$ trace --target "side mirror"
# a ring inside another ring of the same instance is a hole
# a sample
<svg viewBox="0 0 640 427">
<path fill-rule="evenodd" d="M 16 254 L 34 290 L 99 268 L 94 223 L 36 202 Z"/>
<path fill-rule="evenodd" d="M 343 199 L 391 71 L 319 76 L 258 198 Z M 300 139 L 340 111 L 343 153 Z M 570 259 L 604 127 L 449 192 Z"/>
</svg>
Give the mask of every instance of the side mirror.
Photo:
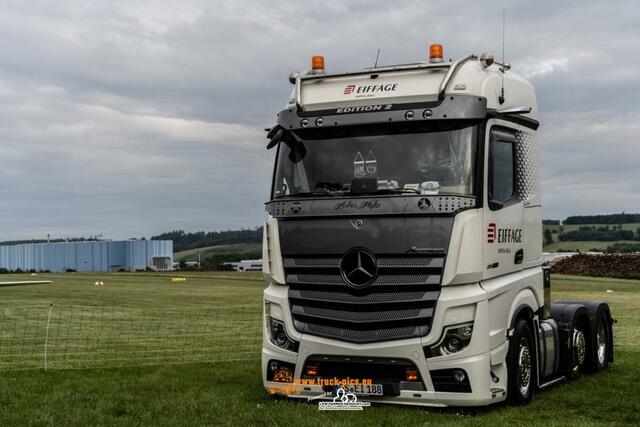
<svg viewBox="0 0 640 427">
<path fill-rule="evenodd" d="M 499 210 L 503 208 L 504 207 L 504 203 L 494 200 L 489 200 L 488 204 L 490 209 L 493 211 Z"/>
<path fill-rule="evenodd" d="M 276 125 L 268 131 L 267 138 L 270 140 L 266 147 L 268 150 L 278 145 L 278 144 L 283 138 L 285 130 L 282 126 Z"/>
</svg>

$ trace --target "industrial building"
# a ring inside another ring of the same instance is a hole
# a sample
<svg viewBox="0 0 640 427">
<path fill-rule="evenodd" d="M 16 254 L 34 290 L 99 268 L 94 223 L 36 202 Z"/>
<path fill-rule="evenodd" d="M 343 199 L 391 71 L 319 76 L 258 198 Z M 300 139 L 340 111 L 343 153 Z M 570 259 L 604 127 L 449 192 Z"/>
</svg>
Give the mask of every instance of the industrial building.
<svg viewBox="0 0 640 427">
<path fill-rule="evenodd" d="M 262 259 L 255 260 L 242 260 L 238 262 L 225 262 L 224 265 L 228 265 L 232 267 L 236 271 L 244 272 L 257 271 L 262 271 Z"/>
<path fill-rule="evenodd" d="M 149 268 L 160 271 L 172 270 L 173 254 L 173 242 L 169 240 L 129 240 L 125 241 L 95 241 L 24 244 L 5 246 L 0 246 L 0 267 L 12 271 L 19 269 L 26 271 L 32 270 L 40 271 L 63 272 L 69 270 L 74 270 L 80 272 L 110 272 L 123 270 L 131 271 Z"/>
</svg>

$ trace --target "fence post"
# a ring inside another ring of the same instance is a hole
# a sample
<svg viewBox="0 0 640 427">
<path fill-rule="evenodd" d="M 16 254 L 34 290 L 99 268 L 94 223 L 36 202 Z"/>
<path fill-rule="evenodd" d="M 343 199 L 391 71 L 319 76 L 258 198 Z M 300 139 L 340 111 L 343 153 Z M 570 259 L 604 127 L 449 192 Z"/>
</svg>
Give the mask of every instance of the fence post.
<svg viewBox="0 0 640 427">
<path fill-rule="evenodd" d="M 46 328 L 46 332 L 44 346 L 44 369 L 47 370 L 47 358 L 48 344 L 49 330 L 50 322 L 53 306 L 53 304 L 50 304 L 49 307 L 47 322 Z"/>
</svg>

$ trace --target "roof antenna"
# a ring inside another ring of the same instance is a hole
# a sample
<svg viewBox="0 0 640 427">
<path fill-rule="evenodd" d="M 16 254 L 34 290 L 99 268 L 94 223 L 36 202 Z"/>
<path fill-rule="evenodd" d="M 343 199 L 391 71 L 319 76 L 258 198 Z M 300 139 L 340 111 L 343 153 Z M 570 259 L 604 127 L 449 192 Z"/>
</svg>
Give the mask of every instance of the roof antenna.
<svg viewBox="0 0 640 427">
<path fill-rule="evenodd" d="M 377 68 L 379 56 L 380 54 L 380 48 L 378 48 L 375 62 L 374 67 L 375 68 Z"/>
<path fill-rule="evenodd" d="M 504 7 L 503 9 L 502 36 L 502 65 L 501 69 L 502 75 L 502 84 L 500 96 L 498 98 L 499 104 L 501 105 L 505 102 L 504 89 L 504 75 L 506 70 L 505 63 L 505 20 L 506 22 L 505 16 L 506 12 Z"/>
</svg>

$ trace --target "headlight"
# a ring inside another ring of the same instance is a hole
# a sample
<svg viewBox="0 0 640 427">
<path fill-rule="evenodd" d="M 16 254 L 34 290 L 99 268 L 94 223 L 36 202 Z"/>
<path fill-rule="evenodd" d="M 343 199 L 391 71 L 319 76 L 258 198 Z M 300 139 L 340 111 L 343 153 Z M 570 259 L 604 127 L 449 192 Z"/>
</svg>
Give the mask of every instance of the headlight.
<svg viewBox="0 0 640 427">
<path fill-rule="evenodd" d="M 440 342 L 431 348 L 431 356 L 433 357 L 451 354 L 460 352 L 468 346 L 472 337 L 473 323 L 467 323 L 459 325 L 446 327 L 444 331 L 443 337 Z"/>
<path fill-rule="evenodd" d="M 280 348 L 294 352 L 298 352 L 299 343 L 289 337 L 286 331 L 285 325 L 283 321 L 274 318 L 269 315 L 276 311 L 275 309 L 280 307 L 275 304 L 267 304 L 265 305 L 266 311 L 266 316 L 265 321 L 267 322 L 269 333 L 269 341 Z"/>
</svg>

